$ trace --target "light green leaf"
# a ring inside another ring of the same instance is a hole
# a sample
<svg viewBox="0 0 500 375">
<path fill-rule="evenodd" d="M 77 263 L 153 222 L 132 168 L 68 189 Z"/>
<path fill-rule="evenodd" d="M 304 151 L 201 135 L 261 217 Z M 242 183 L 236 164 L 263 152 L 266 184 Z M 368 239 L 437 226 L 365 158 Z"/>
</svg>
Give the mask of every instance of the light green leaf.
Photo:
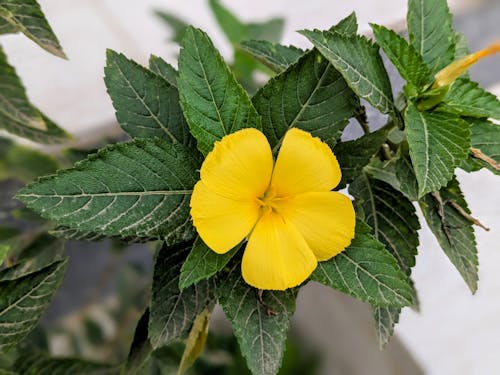
<svg viewBox="0 0 500 375">
<path fill-rule="evenodd" d="M 154 349 L 164 346 L 176 340 L 183 339 L 188 333 L 197 315 L 213 302 L 214 298 L 213 294 L 214 289 L 212 280 L 203 281 L 181 291 L 179 289 L 179 274 L 182 264 L 185 260 L 192 246 L 192 242 L 178 244 L 171 248 L 164 246 L 158 253 L 155 261 L 150 311 L 149 338 Z"/>
<path fill-rule="evenodd" d="M 469 221 L 455 209 L 451 203 L 452 200 L 468 213 L 470 212 L 464 199 L 458 183 L 456 179 L 452 179 L 446 187 L 442 188 L 438 193 L 443 204 L 434 196 L 430 194 L 425 195 L 419 202 L 421 209 L 429 227 L 436 237 L 441 247 L 450 260 L 455 266 L 473 293 L 477 290 L 478 273 L 478 261 L 475 237 L 471 222 Z"/>
<path fill-rule="evenodd" d="M 241 48 L 250 54 L 256 59 L 268 67 L 276 73 L 280 73 L 287 69 L 290 65 L 296 62 L 305 52 L 297 47 L 291 46 L 285 46 L 265 40 L 248 40 L 241 43 Z"/>
<path fill-rule="evenodd" d="M 200 162 L 181 144 L 172 144 L 160 139 L 136 140 L 130 142 L 120 143 L 106 147 L 82 162 L 77 163 L 74 168 L 58 172 L 56 175 L 43 178 L 18 192 L 17 198 L 45 218 L 55 221 L 55 224 L 109 236 L 161 238 L 170 243 L 193 238 L 194 234 L 189 215 L 189 202 L 191 191 L 198 178 L 196 172 Z"/>
<path fill-rule="evenodd" d="M 363 168 L 363 172 L 367 174 L 372 178 L 385 182 L 390 185 L 397 190 L 400 191 L 400 182 L 396 176 L 395 163 L 395 159 L 388 160 L 382 161 L 377 157 L 373 157 L 370 161 L 370 163 Z"/>
<path fill-rule="evenodd" d="M 117 120 L 124 130 L 132 137 L 138 137 L 151 138 L 156 137 L 165 139 L 171 142 L 177 142 L 188 145 L 192 139 L 179 104 L 178 90 L 169 84 L 162 78 L 131 60 L 122 55 L 108 49 L 107 54 L 107 64 L 105 70 L 105 82 L 116 111 Z"/>
<path fill-rule="evenodd" d="M 88 361 L 76 358 L 61 358 L 51 357 L 47 354 L 33 351 L 23 351 L 16 361 L 14 366 L 17 372 L 21 375 L 35 374 L 40 375 L 99 375 L 119 375 L 119 369 L 115 366 Z"/>
<path fill-rule="evenodd" d="M 179 44 L 181 43 L 184 33 L 188 25 L 185 21 L 171 14 L 166 13 L 160 10 L 155 10 L 154 13 L 159 19 L 163 21 L 166 25 L 172 29 L 173 35 L 170 39 Z"/>
<path fill-rule="evenodd" d="M 355 140 L 337 143 L 333 149 L 341 168 L 342 174 L 342 179 L 339 185 L 341 187 L 353 181 L 361 172 L 364 167 L 369 163 L 371 158 L 377 153 L 386 139 L 387 133 L 387 129 L 382 128 L 374 132 L 365 135 Z"/>
<path fill-rule="evenodd" d="M 399 307 L 411 305 L 413 301 L 412 289 L 407 276 L 401 270 L 396 259 L 382 244 L 369 234 L 369 229 L 366 224 L 358 223 L 356 227 L 356 234 L 349 247 L 328 261 L 320 262 L 311 276 L 311 280 L 317 281 L 323 284 L 339 290 L 374 306 L 388 306 Z"/>
<path fill-rule="evenodd" d="M 373 310 L 373 316 L 375 323 L 375 331 L 379 344 L 380 350 L 384 349 L 389 342 L 394 333 L 394 329 L 395 325 L 399 322 L 399 317 L 401 312 L 401 308 L 397 307 L 375 307 Z"/>
<path fill-rule="evenodd" d="M 500 174 L 500 125 L 495 124 L 485 120 L 474 119 L 474 120 L 470 119 L 471 127 L 471 145 L 472 157 L 470 159 L 472 163 L 476 164 L 480 167 L 485 167 L 496 174 Z M 477 155 L 477 149 L 482 154 Z M 479 159 L 478 156 L 480 156 L 484 159 Z"/>
<path fill-rule="evenodd" d="M 197 358 L 201 355 L 208 335 L 208 327 L 211 313 L 206 307 L 195 319 L 186 341 L 186 345 L 178 368 L 177 375 L 182 375 L 186 373 L 189 368 L 193 365 Z"/>
<path fill-rule="evenodd" d="M 420 197 L 430 192 L 435 191 L 446 185 L 453 175 L 455 168 L 461 164 L 468 154 L 470 146 L 470 134 L 469 125 L 462 119 L 445 114 L 433 112 L 420 112 L 414 105 L 409 104 L 405 113 L 406 132 L 410 155 L 418 183 Z"/>
<path fill-rule="evenodd" d="M 243 39 L 266 40 L 272 42 L 279 42 L 282 37 L 285 21 L 283 18 L 273 18 L 266 21 L 261 22 L 249 23 L 247 24 L 248 32 L 248 37 Z"/>
<path fill-rule="evenodd" d="M 139 320 L 136 327 L 133 340 L 125 364 L 123 373 L 126 375 L 131 375 L 140 374 L 139 370 L 140 370 L 150 358 L 153 351 L 151 344 L 148 338 L 149 312 L 149 308 L 147 308 Z"/>
<path fill-rule="evenodd" d="M 59 57 L 66 58 L 57 38 L 53 32 L 36 0 L 11 0 L 0 2 L 0 17 L 2 18 L 14 27 L 47 51 Z"/>
<path fill-rule="evenodd" d="M 219 140 L 224 136 L 241 129 L 251 127 L 261 129 L 260 119 L 247 94 L 237 82 L 221 56 L 205 33 L 200 30 L 191 27 L 186 30 L 179 59 L 179 88 L 181 104 L 192 134 L 197 140 L 199 150 L 206 155 L 213 147 L 214 142 Z"/>
<path fill-rule="evenodd" d="M 333 31 L 341 34 L 347 36 L 355 36 L 357 33 L 358 29 L 357 18 L 355 12 L 353 12 L 347 16 L 334 26 L 329 29 L 329 31 Z"/>
<path fill-rule="evenodd" d="M 409 0 L 408 5 L 407 22 L 410 42 L 425 61 L 433 74 L 437 72 L 453 61 L 455 48 L 455 32 L 452 25 L 452 17 L 447 4 L 447 0 Z"/>
<path fill-rule="evenodd" d="M 164 60 L 160 57 L 151 54 L 149 61 L 149 69 L 156 74 L 160 76 L 172 86 L 177 87 L 178 74 L 177 70 Z"/>
<path fill-rule="evenodd" d="M 0 268 L 7 257 L 7 256 L 11 248 L 9 245 L 1 244 L 0 245 Z"/>
<path fill-rule="evenodd" d="M 219 25 L 226 36 L 233 45 L 237 45 L 241 41 L 248 38 L 248 29 L 247 25 L 242 22 L 231 12 L 225 7 L 221 4 L 219 0 L 209 0 L 208 2 L 211 9 Z"/>
<path fill-rule="evenodd" d="M 332 32 L 315 30 L 313 31 L 304 30 L 299 32 L 307 37 L 344 77 L 346 81 L 353 91 L 383 113 L 395 113 L 392 91 L 389 79 L 377 47 L 363 36 L 347 36 Z"/>
<path fill-rule="evenodd" d="M 62 280 L 66 265 L 66 259 L 52 264 L 38 271 L 14 280 L 0 281 L 0 289 L 2 292 L 0 298 L 0 350 L 6 350 L 20 342 L 36 325 L 42 313 L 47 306 Z"/>
<path fill-rule="evenodd" d="M 219 302 L 231 323 L 241 351 L 247 362 L 248 367 L 254 375 L 276 375 L 281 365 L 289 323 L 295 308 L 296 289 L 289 289 L 283 292 L 275 291 L 264 291 L 262 297 L 264 303 L 258 302 L 257 291 L 245 283 L 241 275 L 241 263 L 236 261 L 231 263 L 229 272 L 219 285 L 217 291 Z"/>
<path fill-rule="evenodd" d="M 480 88 L 477 83 L 464 78 L 459 78 L 451 85 L 447 94 L 437 109 L 446 112 L 463 116 L 486 118 L 490 117 L 496 119 L 500 119 L 500 102 L 496 96 Z"/>
<path fill-rule="evenodd" d="M 413 46 L 408 44 L 406 40 L 392 30 L 378 25 L 372 24 L 371 26 L 378 44 L 397 69 L 400 74 L 405 81 L 413 85 L 419 91 L 429 82 L 431 75 L 422 57 Z"/>
<path fill-rule="evenodd" d="M 253 98 L 253 102 L 262 118 L 263 130 L 274 152 L 280 145 L 283 137 L 288 130 L 295 127 L 305 130 L 329 143 L 334 144 L 339 138 L 349 119 L 358 111 L 359 101 L 355 94 L 350 90 L 342 76 L 316 49 L 307 53 L 284 72 L 270 80 Z"/>
<path fill-rule="evenodd" d="M 182 290 L 202 280 L 207 279 L 223 269 L 241 247 L 241 245 L 236 246 L 235 248 L 224 254 L 217 254 L 206 245 L 199 236 L 195 241 L 192 249 L 182 267 L 180 272 L 179 287 Z"/>
</svg>

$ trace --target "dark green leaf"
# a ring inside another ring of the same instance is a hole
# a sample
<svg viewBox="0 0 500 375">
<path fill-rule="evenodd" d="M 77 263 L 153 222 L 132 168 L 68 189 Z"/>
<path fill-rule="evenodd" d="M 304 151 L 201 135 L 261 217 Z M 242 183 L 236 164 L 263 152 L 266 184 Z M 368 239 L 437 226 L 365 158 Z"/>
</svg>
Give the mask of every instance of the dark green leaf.
<svg viewBox="0 0 500 375">
<path fill-rule="evenodd" d="M 217 289 L 219 301 L 226 315 L 231 322 L 242 353 L 246 360 L 249 368 L 254 375 L 275 375 L 280 368 L 290 319 L 295 309 L 296 290 L 292 289 L 283 292 L 263 291 L 263 304 L 258 301 L 257 291 L 245 283 L 242 277 L 239 262 L 232 262 L 229 272 Z"/>
<path fill-rule="evenodd" d="M 440 70 L 453 61 L 454 57 L 455 43 L 455 32 L 452 26 L 452 18 L 446 0 L 408 0 L 408 7 L 407 22 L 410 42 L 425 61 L 433 74 Z"/>
<path fill-rule="evenodd" d="M 152 293 L 150 309 L 149 336 L 152 345 L 155 349 L 185 337 L 189 331 L 194 320 L 200 312 L 213 302 L 213 281 L 203 281 L 181 291 L 179 289 L 179 275 L 181 267 L 187 256 L 192 246 L 192 242 L 180 244 L 170 248 L 165 246 L 157 253 L 154 269 Z"/>
<path fill-rule="evenodd" d="M 151 355 L 153 349 L 148 338 L 149 312 L 149 308 L 145 310 L 136 327 L 134 336 L 125 365 L 124 372 L 125 375 L 133 375 L 138 374 L 138 370 L 147 362 Z"/>
<path fill-rule="evenodd" d="M 469 125 L 462 119 L 445 114 L 433 112 L 421 112 L 411 103 L 407 108 L 405 114 L 406 131 L 410 155 L 418 183 L 420 197 L 430 192 L 435 191 L 446 185 L 453 175 L 455 168 L 461 164 L 468 154 L 470 146 L 470 134 Z"/>
<path fill-rule="evenodd" d="M 250 40 L 241 42 L 241 47 L 259 61 L 275 72 L 280 73 L 287 69 L 292 64 L 296 62 L 304 53 L 304 51 L 293 46 L 285 46 L 265 40 Z"/>
<path fill-rule="evenodd" d="M 285 71 L 268 82 L 253 98 L 254 104 L 262 118 L 263 130 L 271 146 L 276 150 L 286 132 L 293 127 L 297 127 L 307 131 L 332 144 L 339 138 L 348 121 L 357 111 L 359 107 L 359 101 L 355 95 L 349 88 L 343 78 L 318 51 L 314 50 L 307 53 Z"/>
<path fill-rule="evenodd" d="M 0 17 L 9 23 L 19 31 L 23 33 L 45 50 L 59 57 L 66 58 L 57 38 L 53 32 L 36 0 L 10 0 L 0 2 Z"/>
<path fill-rule="evenodd" d="M 393 101 L 392 91 L 389 79 L 377 47 L 363 36 L 347 36 L 334 32 L 321 31 L 317 30 L 311 31 L 306 30 L 299 32 L 307 37 L 344 77 L 348 84 L 355 93 L 366 100 L 372 105 L 383 113 L 395 113 Z"/>
<path fill-rule="evenodd" d="M 343 19 L 337 24 L 331 28 L 330 27 L 329 31 L 333 31 L 341 34 L 347 36 L 354 36 L 357 34 L 358 28 L 357 19 L 356 14 L 353 12 Z"/>
<path fill-rule="evenodd" d="M 192 156 L 190 151 L 180 144 L 172 144 L 160 139 L 136 140 L 109 146 L 76 165 L 72 169 L 61 171 L 56 175 L 43 178 L 19 191 L 16 197 L 46 218 L 54 221 L 59 225 L 110 236 L 158 238 L 162 238 L 169 243 L 193 238 L 194 232 L 191 224 L 189 212 L 189 202 L 191 191 L 198 178 L 196 172 L 200 162 Z"/>
<path fill-rule="evenodd" d="M 0 35 L 7 34 L 11 34 L 16 33 L 19 31 L 18 28 L 14 26 L 8 22 L 4 19 L 0 17 Z"/>
<path fill-rule="evenodd" d="M 464 78 L 459 78 L 451 85 L 447 94 L 437 109 L 446 112 L 462 116 L 477 117 L 490 117 L 496 119 L 500 119 L 500 102 L 496 96 L 480 88 L 477 83 Z"/>
<path fill-rule="evenodd" d="M 474 151 L 472 155 L 479 150 L 483 156 L 489 159 L 487 161 L 482 160 L 476 157 L 470 158 L 472 163 L 476 164 L 480 167 L 484 167 L 496 174 L 500 174 L 500 126 L 485 120 L 474 120 L 470 120 L 471 126 L 471 146 Z"/>
<path fill-rule="evenodd" d="M 190 27 L 185 34 L 179 60 L 179 88 L 182 107 L 192 133 L 197 140 L 200 151 L 206 155 L 213 147 L 214 142 L 219 140 L 224 136 L 241 129 L 251 127 L 261 129 L 260 118 L 245 91 L 237 82 L 221 56 L 205 33 L 200 30 Z"/>
<path fill-rule="evenodd" d="M 231 43 L 235 45 L 248 37 L 248 30 L 247 25 L 243 23 L 232 13 L 225 7 L 221 4 L 219 0 L 209 0 L 209 5 L 219 25 L 224 33 Z"/>
<path fill-rule="evenodd" d="M 149 61 L 149 69 L 156 74 L 160 76 L 172 86 L 177 87 L 178 74 L 177 70 L 164 60 L 160 57 L 151 54 Z"/>
<path fill-rule="evenodd" d="M 154 14 L 173 30 L 173 35 L 170 39 L 179 44 L 181 43 L 183 36 L 185 31 L 188 26 L 183 20 L 171 14 L 169 14 L 159 10 L 155 10 Z"/>
<path fill-rule="evenodd" d="M 15 345 L 23 339 L 36 325 L 42 313 L 47 306 L 62 280 L 65 271 L 66 261 L 64 260 L 52 264 L 38 271 L 14 280 L 0 281 L 0 288 L 1 292 L 0 299 L 0 350 L 5 350 Z"/>
<path fill-rule="evenodd" d="M 108 49 L 107 54 L 107 65 L 105 69 L 105 82 L 115 108 L 117 120 L 125 131 L 132 137 L 138 137 L 151 138 L 156 137 L 165 139 L 171 142 L 177 142 L 188 145 L 192 140 L 190 133 L 179 104 L 178 90 L 160 77 L 121 54 Z"/>
<path fill-rule="evenodd" d="M 402 155 L 396 160 L 395 165 L 395 170 L 396 176 L 399 182 L 399 189 L 406 197 L 412 201 L 418 201 L 418 185 L 417 181 L 411 160 L 408 154 Z"/>
<path fill-rule="evenodd" d="M 356 228 L 356 234 L 349 247 L 328 261 L 320 262 L 311 276 L 311 279 L 341 291 L 376 306 L 388 306 L 399 307 L 411 305 L 413 301 L 413 295 L 411 286 L 407 277 L 401 270 L 396 259 L 382 244 L 369 234 L 370 229 L 364 223 L 357 223 Z"/>
<path fill-rule="evenodd" d="M 201 280 L 207 279 L 223 269 L 235 254 L 239 250 L 241 246 L 237 246 L 230 251 L 224 254 L 217 254 L 212 250 L 202 241 L 199 236 L 195 241 L 192 249 L 182 267 L 180 272 L 179 287 L 181 290 L 195 284 Z"/>
<path fill-rule="evenodd" d="M 458 270 L 473 293 L 477 290 L 478 270 L 478 261 L 476 245 L 472 223 L 465 218 L 451 203 L 451 201 L 458 205 L 467 212 L 469 212 L 468 208 L 456 179 L 452 179 L 446 187 L 442 188 L 439 192 L 439 196 L 442 203 L 434 196 L 430 194 L 425 195 L 419 202 L 421 209 L 429 227 L 436 237 L 440 245 L 450 260 Z"/>
<path fill-rule="evenodd" d="M 401 308 L 397 307 L 375 307 L 373 310 L 373 315 L 375 323 L 375 331 L 379 342 L 379 346 L 382 351 L 389 342 L 394 333 L 394 329 L 395 325 L 399 322 L 399 318 L 401 310 Z"/>
<path fill-rule="evenodd" d="M 105 364 L 101 364 L 76 358 L 64 358 L 50 357 L 46 354 L 38 352 L 28 352 L 24 351 L 17 360 L 14 366 L 19 375 L 31 375 L 33 374 L 40 375 L 117 375 L 120 373 L 118 367 Z"/>
<path fill-rule="evenodd" d="M 397 69 L 406 82 L 411 83 L 417 90 L 421 90 L 429 82 L 431 74 L 424 61 L 415 48 L 411 45 L 401 36 L 389 29 L 378 25 L 372 24 L 371 26 L 378 44 Z"/>
<path fill-rule="evenodd" d="M 333 149 L 341 168 L 342 174 L 342 178 L 340 186 L 344 186 L 354 180 L 361 172 L 364 167 L 369 163 L 371 158 L 376 154 L 386 139 L 387 133 L 387 129 L 382 128 L 374 132 L 365 135 L 355 140 L 337 143 Z"/>
</svg>

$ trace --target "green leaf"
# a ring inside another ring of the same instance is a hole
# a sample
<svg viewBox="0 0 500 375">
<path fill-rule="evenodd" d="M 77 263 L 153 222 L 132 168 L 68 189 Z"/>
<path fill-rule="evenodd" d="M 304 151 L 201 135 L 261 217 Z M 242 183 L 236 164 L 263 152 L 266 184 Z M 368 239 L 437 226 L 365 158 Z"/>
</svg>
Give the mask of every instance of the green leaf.
<svg viewBox="0 0 500 375">
<path fill-rule="evenodd" d="M 281 365 L 289 323 L 295 308 L 296 289 L 289 289 L 283 292 L 275 291 L 263 291 L 263 303 L 259 302 L 257 295 L 257 291 L 245 283 L 241 275 L 241 262 L 233 261 L 227 275 L 222 281 L 217 290 L 219 302 L 231 323 L 241 351 L 247 362 L 248 367 L 254 375 L 276 375 Z"/>
<path fill-rule="evenodd" d="M 177 375 L 184 375 L 190 367 L 191 367 L 202 352 L 206 342 L 208 334 L 208 326 L 211 313 L 206 307 L 200 314 L 198 314 L 193 324 L 188 336 L 183 354 L 178 368 Z"/>
<path fill-rule="evenodd" d="M 500 119 L 500 102 L 496 96 L 480 88 L 477 83 L 464 78 L 459 78 L 451 85 L 447 94 L 437 109 L 446 112 L 462 116 L 476 117 L 480 118 L 489 117 L 496 119 Z"/>
<path fill-rule="evenodd" d="M 154 10 L 154 14 L 168 26 L 172 29 L 173 33 L 171 40 L 179 44 L 181 43 L 185 31 L 188 26 L 188 24 L 181 19 L 171 14 L 169 14 L 159 10 Z"/>
<path fill-rule="evenodd" d="M 4 19 L 0 17 L 0 35 L 7 34 L 13 34 L 18 32 L 19 31 L 17 27 L 14 26 L 8 22 Z"/>
<path fill-rule="evenodd" d="M 405 123 L 410 155 L 417 179 L 419 188 L 419 198 L 432 191 L 436 191 L 447 184 L 452 177 L 455 169 L 467 157 L 470 146 L 470 134 L 469 125 L 462 119 L 445 114 L 433 112 L 420 112 L 414 105 L 409 104 L 405 113 Z"/>
<path fill-rule="evenodd" d="M 455 32 L 452 25 L 452 17 L 447 4 L 447 0 L 408 0 L 408 7 L 407 22 L 410 41 L 420 55 L 421 55 L 433 74 L 437 72 L 453 61 L 454 57 L 455 43 Z"/>
<path fill-rule="evenodd" d="M 384 349 L 389 342 L 394 333 L 394 329 L 395 325 L 399 322 L 399 317 L 401 312 L 401 308 L 395 307 L 375 307 L 373 310 L 373 315 L 375 323 L 375 331 L 379 344 L 380 350 Z"/>
<path fill-rule="evenodd" d="M 120 143 L 106 147 L 83 161 L 76 164 L 74 168 L 58 172 L 56 175 L 43 178 L 19 191 L 16 197 L 43 217 L 54 221 L 58 225 L 109 236 L 161 238 L 170 243 L 193 238 L 194 234 L 189 213 L 189 200 L 192 189 L 198 178 L 196 171 L 200 162 L 181 144 L 172 144 L 160 139 L 137 139 L 130 142 Z"/>
<path fill-rule="evenodd" d="M 399 182 L 399 189 L 406 197 L 412 201 L 418 201 L 418 183 L 415 174 L 415 172 L 408 153 L 406 151 L 396 160 L 395 165 L 395 169 L 396 177 Z M 406 144 L 406 148 L 408 147 Z"/>
<path fill-rule="evenodd" d="M 76 375 L 119 375 L 119 369 L 115 366 L 97 363 L 76 358 L 63 358 L 51 357 L 44 353 L 33 351 L 23 351 L 16 361 L 14 366 L 17 372 L 21 375 L 35 374 L 40 375 Z"/>
<path fill-rule="evenodd" d="M 222 270 L 241 247 L 240 244 L 230 251 L 224 254 L 217 254 L 206 245 L 199 236 L 195 241 L 192 249 L 182 267 L 180 272 L 179 287 L 182 290 L 202 280 L 207 279 L 214 275 L 218 272 Z"/>
<path fill-rule="evenodd" d="M 141 137 L 148 138 L 156 137 L 165 139 L 171 142 L 177 142 L 188 145 L 192 139 L 179 104 L 178 90 L 160 77 L 121 54 L 108 49 L 107 54 L 107 64 L 105 70 L 105 82 L 116 111 L 117 120 L 125 131 L 132 137 L 137 138 Z"/>
<path fill-rule="evenodd" d="M 333 31 L 346 36 L 355 36 L 357 33 L 358 29 L 357 18 L 355 12 L 353 12 L 350 14 L 335 25 L 329 29 L 329 31 Z"/>
<path fill-rule="evenodd" d="M 479 150 L 482 155 L 486 157 L 487 160 L 482 160 L 476 157 L 471 158 L 473 163 L 477 163 L 478 166 L 485 167 L 496 174 L 500 174 L 500 126 L 485 120 L 474 119 L 474 120 L 470 119 L 471 127 L 471 139 L 472 155 Z"/>
<path fill-rule="evenodd" d="M 263 130 L 274 152 L 280 146 L 283 137 L 288 130 L 295 127 L 305 130 L 332 144 L 339 138 L 348 121 L 357 111 L 359 107 L 359 100 L 349 88 L 343 78 L 326 59 L 324 59 L 318 51 L 314 50 L 307 53 L 284 72 L 270 80 L 253 98 L 254 104 L 262 118 Z"/>
<path fill-rule="evenodd" d="M 46 130 L 46 125 L 42 118 L 40 113 L 35 109 L 29 101 L 26 95 L 25 89 L 14 68 L 9 64 L 6 55 L 0 46 L 0 112 L 14 121 L 25 124 L 25 126 L 41 130 Z"/>
<path fill-rule="evenodd" d="M 477 290 L 478 273 L 478 261 L 476 245 L 472 223 L 465 218 L 451 203 L 452 200 L 468 213 L 470 212 L 464 199 L 458 183 L 456 179 L 452 179 L 446 187 L 442 188 L 439 192 L 439 196 L 442 203 L 434 196 L 430 194 L 425 195 L 419 202 L 421 209 L 429 227 L 436 237 L 441 247 L 450 260 L 455 266 L 473 293 Z"/>
<path fill-rule="evenodd" d="M 294 46 L 285 46 L 265 40 L 250 40 L 246 41 L 243 41 L 240 45 L 242 49 L 252 55 L 256 59 L 276 73 L 280 73 L 286 70 L 291 65 L 297 61 L 304 53 L 304 51 Z"/>
<path fill-rule="evenodd" d="M 154 269 L 152 293 L 150 309 L 149 336 L 153 348 L 167 345 L 172 342 L 183 338 L 187 335 L 197 315 L 213 302 L 213 285 L 211 281 L 203 281 L 181 291 L 179 289 L 179 274 L 182 264 L 185 260 L 192 246 L 192 242 L 178 244 L 170 248 L 165 246 L 157 253 Z"/>
<path fill-rule="evenodd" d="M 384 142 L 385 142 L 387 134 L 387 129 L 382 128 L 374 132 L 364 135 L 356 140 L 341 142 L 337 143 L 333 149 L 341 168 L 342 174 L 342 179 L 339 186 L 344 186 L 354 180 L 361 172 L 364 167 L 369 163 L 371 158 L 377 153 Z"/>
<path fill-rule="evenodd" d="M 363 172 L 367 174 L 371 177 L 381 181 L 385 182 L 390 185 L 397 190 L 400 191 L 400 182 L 396 176 L 395 165 L 395 158 L 388 160 L 382 161 L 377 157 L 373 157 L 370 161 L 370 163 L 363 168 Z"/>
<path fill-rule="evenodd" d="M 36 0 L 10 0 L 0 2 L 0 17 L 2 18 L 14 27 L 47 51 L 59 57 L 66 58 L 57 38 L 53 32 Z"/>
<path fill-rule="evenodd" d="M 389 29 L 379 25 L 371 24 L 372 29 L 377 42 L 387 56 L 397 69 L 400 74 L 405 81 L 413 85 L 419 91 L 429 82 L 431 74 L 424 61 L 415 48 L 411 45 L 401 36 Z"/>
<path fill-rule="evenodd" d="M 66 259 L 52 264 L 41 270 L 22 277 L 18 279 L 5 281 L 0 281 L 0 289 L 2 293 L 0 297 L 0 350 L 5 350 L 15 345 L 19 342 L 36 326 L 37 322 L 44 310 L 47 306 L 62 280 L 66 265 Z"/>
<path fill-rule="evenodd" d="M 366 224 L 358 222 L 355 237 L 348 248 L 331 259 L 320 263 L 311 276 L 311 280 L 317 281 L 323 284 L 339 290 L 374 306 L 388 306 L 399 307 L 413 305 L 413 292 L 407 276 L 401 270 L 397 261 L 384 245 L 369 234 L 370 230 Z"/>
<path fill-rule="evenodd" d="M 151 54 L 149 61 L 149 69 L 156 74 L 160 76 L 172 86 L 177 87 L 178 74 L 177 70 L 164 60 L 160 57 Z"/>
<path fill-rule="evenodd" d="M 313 31 L 304 30 L 299 32 L 307 37 L 311 42 L 332 64 L 344 77 L 348 84 L 355 93 L 366 100 L 373 106 L 383 113 L 395 113 L 391 85 L 380 55 L 379 56 L 378 47 L 362 36 L 347 36 L 333 32 L 315 30 Z"/>
<path fill-rule="evenodd" d="M 247 25 L 248 33 L 248 37 L 243 39 L 266 40 L 273 42 L 279 42 L 282 37 L 285 21 L 283 18 L 273 18 L 266 21 L 261 22 L 249 23 Z M 240 42 L 244 40 L 242 39 Z"/>
<path fill-rule="evenodd" d="M 151 344 L 148 338 L 149 312 L 149 308 L 145 310 L 145 311 L 137 324 L 135 331 L 134 336 L 125 365 L 124 370 L 124 375 L 131 375 L 138 374 L 138 372 L 141 368 L 149 359 L 153 351 Z"/>
<path fill-rule="evenodd" d="M 197 140 L 199 150 L 206 155 L 213 147 L 214 142 L 219 140 L 224 136 L 241 129 L 251 127 L 261 129 L 260 118 L 243 88 L 237 83 L 231 72 L 207 35 L 200 30 L 190 27 L 185 34 L 179 59 L 179 88 L 181 104 L 188 123 L 192 133 Z"/>
<path fill-rule="evenodd" d="M 0 244 L 0 268 L 7 257 L 8 254 L 11 248 L 9 245 Z"/>
<path fill-rule="evenodd" d="M 243 23 L 231 12 L 226 7 L 222 6 L 218 0 L 209 0 L 208 2 L 211 9 L 218 23 L 225 35 L 233 45 L 237 45 L 241 41 L 247 38 L 248 34 L 248 30 L 247 25 Z"/>
</svg>

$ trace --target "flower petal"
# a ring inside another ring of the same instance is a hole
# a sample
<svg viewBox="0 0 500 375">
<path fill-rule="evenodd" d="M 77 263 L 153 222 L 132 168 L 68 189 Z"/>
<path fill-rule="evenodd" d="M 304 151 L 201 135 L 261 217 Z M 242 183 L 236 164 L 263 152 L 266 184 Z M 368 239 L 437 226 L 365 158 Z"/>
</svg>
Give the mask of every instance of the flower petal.
<svg viewBox="0 0 500 375">
<path fill-rule="evenodd" d="M 278 155 L 271 182 L 271 189 L 279 196 L 288 196 L 306 192 L 321 191 L 329 191 L 339 184 L 341 177 L 341 173 L 338 161 L 328 145 L 319 139 L 304 131 L 293 128 L 286 133 L 280 150 Z"/>
<path fill-rule="evenodd" d="M 190 204 L 193 223 L 198 233 L 208 247 L 217 253 L 221 254 L 227 252 L 243 240 L 250 232 L 257 221 L 259 214 L 259 204 L 255 201 L 239 201 L 226 198 L 209 190 L 201 180 L 195 186 L 192 195 Z"/>
<path fill-rule="evenodd" d="M 262 216 L 259 220 L 251 234 L 242 259 L 242 274 L 246 283 L 258 289 L 273 290 L 283 290 L 299 285 L 308 278 L 317 265 L 316 258 L 302 236 L 292 224 L 286 221 L 279 215 L 270 211 Z"/>
<path fill-rule="evenodd" d="M 328 260 L 342 251 L 349 245 L 354 236 L 355 220 L 355 212 L 351 200 L 346 196 L 337 192 L 320 192 L 318 193 L 307 193 L 298 195 L 289 199 L 284 200 L 277 208 L 279 213 L 287 220 L 293 224 L 301 234 L 316 256 L 318 261 Z"/>
<path fill-rule="evenodd" d="M 269 185 L 273 167 L 272 153 L 266 137 L 258 129 L 247 128 L 223 137 L 221 141 L 215 143 L 214 149 L 208 154 L 200 170 L 201 179 L 210 190 L 228 198 L 237 199 L 255 199 L 263 194 Z"/>
</svg>

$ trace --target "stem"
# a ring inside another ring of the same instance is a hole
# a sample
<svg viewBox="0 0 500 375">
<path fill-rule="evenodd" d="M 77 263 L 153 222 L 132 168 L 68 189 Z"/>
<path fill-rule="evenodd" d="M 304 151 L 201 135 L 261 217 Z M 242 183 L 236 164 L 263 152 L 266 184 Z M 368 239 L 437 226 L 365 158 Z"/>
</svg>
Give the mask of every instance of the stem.
<svg viewBox="0 0 500 375">
<path fill-rule="evenodd" d="M 355 117 L 362 129 L 365 134 L 369 134 L 370 130 L 367 115 L 365 106 L 360 106 L 359 110 Z"/>
<path fill-rule="evenodd" d="M 485 226 L 478 220 L 465 211 L 460 205 L 453 200 L 450 200 L 449 202 L 451 206 L 467 220 L 476 225 L 482 228 L 486 231 L 487 231 L 491 230 L 489 228 Z"/>
</svg>

